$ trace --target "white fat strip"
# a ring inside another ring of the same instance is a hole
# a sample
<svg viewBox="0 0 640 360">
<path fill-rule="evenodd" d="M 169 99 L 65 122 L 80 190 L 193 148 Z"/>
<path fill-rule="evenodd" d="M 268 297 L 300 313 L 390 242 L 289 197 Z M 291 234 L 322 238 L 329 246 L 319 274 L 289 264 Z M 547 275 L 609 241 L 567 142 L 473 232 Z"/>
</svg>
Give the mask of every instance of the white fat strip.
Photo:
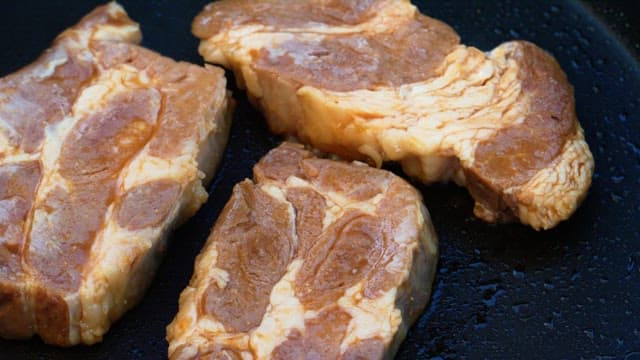
<svg viewBox="0 0 640 360">
<path fill-rule="evenodd" d="M 395 307 L 397 288 L 393 288 L 373 299 L 368 299 L 363 296 L 364 283 L 362 281 L 346 290 L 344 295 L 337 301 L 342 309 L 350 314 L 352 318 L 349 323 L 348 329 L 345 337 L 341 345 L 341 352 L 346 351 L 351 345 L 363 340 L 374 337 L 378 337 L 388 344 L 398 330 L 402 322 L 401 311 Z"/>
<path fill-rule="evenodd" d="M 276 347 L 286 340 L 291 330 L 295 329 L 304 330 L 305 309 L 299 300 L 295 295 L 295 278 L 303 263 L 304 260 L 298 259 L 291 262 L 287 269 L 286 273 L 280 281 L 274 286 L 270 296 L 270 303 L 260 325 L 251 333 L 250 340 L 250 345 L 255 352 L 258 359 L 267 359 Z"/>
</svg>

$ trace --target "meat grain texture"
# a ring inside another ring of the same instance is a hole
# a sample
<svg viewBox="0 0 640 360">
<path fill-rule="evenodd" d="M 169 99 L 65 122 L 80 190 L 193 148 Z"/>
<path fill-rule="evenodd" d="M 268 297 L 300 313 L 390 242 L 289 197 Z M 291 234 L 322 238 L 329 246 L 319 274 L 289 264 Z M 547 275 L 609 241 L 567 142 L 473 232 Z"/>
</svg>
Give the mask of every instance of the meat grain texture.
<svg viewBox="0 0 640 360">
<path fill-rule="evenodd" d="M 135 304 L 143 294 L 161 258 L 170 229 L 193 214 L 208 197 L 203 185 L 212 176 L 228 134 L 230 108 L 223 71 L 217 68 L 178 63 L 136 45 L 142 38 L 139 28 L 115 2 L 95 10 L 57 37 L 52 46 L 34 63 L 0 80 L 0 336 L 8 338 L 27 338 L 37 333 L 47 343 L 64 346 L 99 342 L 114 320 Z"/>
<path fill-rule="evenodd" d="M 270 1 L 222 0 L 206 6 L 193 22 L 192 32 L 201 39 L 200 52 L 206 60 L 232 69 L 240 86 L 246 88 L 251 99 L 263 112 L 273 133 L 295 136 L 321 150 L 380 166 L 384 161 L 398 161 L 406 173 L 427 183 L 452 181 L 468 189 L 475 201 L 474 214 L 489 222 L 518 220 L 537 229 L 548 229 L 569 217 L 585 197 L 590 184 L 594 166 L 593 159 L 575 114 L 573 90 L 555 59 L 537 46 L 525 41 L 506 42 L 487 53 L 461 44 L 458 35 L 446 24 L 421 14 L 408 0 L 274 0 Z"/>
<path fill-rule="evenodd" d="M 418 192 L 406 182 L 388 171 L 372 168 L 362 163 L 348 163 L 318 158 L 298 144 L 285 143 L 264 156 L 254 168 L 254 181 L 246 180 L 236 185 L 196 263 L 193 278 L 181 295 L 179 312 L 167 330 L 170 358 L 174 360 L 200 359 L 391 359 L 410 326 L 420 315 L 428 301 L 437 259 L 437 239 L 427 211 Z"/>
</svg>

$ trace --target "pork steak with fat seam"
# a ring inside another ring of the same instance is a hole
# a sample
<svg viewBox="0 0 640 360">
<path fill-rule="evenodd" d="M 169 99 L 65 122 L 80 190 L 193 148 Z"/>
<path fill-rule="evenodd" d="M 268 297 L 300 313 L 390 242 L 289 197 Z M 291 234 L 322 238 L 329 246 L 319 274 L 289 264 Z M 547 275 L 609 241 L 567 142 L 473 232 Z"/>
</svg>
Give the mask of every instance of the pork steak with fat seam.
<svg viewBox="0 0 640 360">
<path fill-rule="evenodd" d="M 236 185 L 230 199 L 220 215 L 205 246 L 197 258 L 193 278 L 181 295 L 179 313 L 168 327 L 169 357 L 173 360 L 208 359 L 391 359 L 410 326 L 418 317 L 428 302 L 437 259 L 437 239 L 420 194 L 405 181 L 388 171 L 372 168 L 362 163 L 350 163 L 318 158 L 298 144 L 285 143 L 267 154 L 254 168 L 254 181 L 246 180 Z"/>
<path fill-rule="evenodd" d="M 0 336 L 7 338 L 28 338 L 37 333 L 47 343 L 64 346 L 99 342 L 111 324 L 138 301 L 145 291 L 162 256 L 170 230 L 195 212 L 208 197 L 203 185 L 211 178 L 227 139 L 231 111 L 223 69 L 179 63 L 136 45 L 142 39 L 139 27 L 117 3 L 111 3 L 96 9 L 56 38 L 51 47 L 34 63 L 0 80 Z"/>
<path fill-rule="evenodd" d="M 573 90 L 564 73 L 553 57 L 535 45 L 525 41 L 506 42 L 487 53 L 461 44 L 455 31 L 445 24 L 422 14 L 407 0 L 222 0 L 210 4 L 194 19 L 192 31 L 201 41 L 200 52 L 206 60 L 232 69 L 240 86 L 247 89 L 249 97 L 263 112 L 272 131 L 278 134 L 293 135 L 321 150 L 379 165 L 386 161 L 398 161 L 406 173 L 425 182 L 452 181 L 468 189 L 475 201 L 474 214 L 489 222 L 518 220 L 537 229 L 549 229 L 572 214 L 586 195 L 594 168 L 593 159 L 575 114 Z"/>
</svg>

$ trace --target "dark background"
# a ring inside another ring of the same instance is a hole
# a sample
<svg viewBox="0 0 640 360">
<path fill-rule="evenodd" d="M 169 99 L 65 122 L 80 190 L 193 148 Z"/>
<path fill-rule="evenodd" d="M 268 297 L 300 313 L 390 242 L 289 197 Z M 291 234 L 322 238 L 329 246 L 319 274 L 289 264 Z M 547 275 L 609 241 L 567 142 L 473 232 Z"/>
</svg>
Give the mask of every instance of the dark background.
<svg viewBox="0 0 640 360">
<path fill-rule="evenodd" d="M 451 24 L 460 34 L 464 43 L 487 50 L 509 39 L 526 39 L 536 43 L 556 56 L 575 88 L 578 115 L 597 164 L 590 195 L 574 216 L 551 231 L 537 232 L 520 225 L 488 225 L 472 217 L 472 202 L 465 190 L 451 185 L 417 186 L 422 190 L 440 239 L 441 258 L 430 307 L 410 331 L 398 354 L 398 359 L 455 358 L 640 359 L 640 137 L 640 68 L 637 61 L 640 53 L 639 11 L 633 1 L 452 1 L 431 1 L 416 1 L 422 11 Z M 116 322 L 101 344 L 63 349 L 46 346 L 40 340 L 20 341 L 0 341 L 0 359 L 160 359 L 166 356 L 165 328 L 177 311 L 177 297 L 190 278 L 194 259 L 235 183 L 251 175 L 251 166 L 280 140 L 269 135 L 260 114 L 248 105 L 244 93 L 232 88 L 238 104 L 229 145 L 219 172 L 210 187 L 211 197 L 195 217 L 173 234 L 166 258 L 142 303 Z M 101 1 L 53 1 L 5 1 L 0 16 L 0 74 L 4 75 L 34 60 L 55 36 L 93 8 Z M 207 1 L 121 1 L 133 19 L 141 23 L 145 46 L 177 59 L 203 63 L 197 52 L 197 41 L 189 33 L 191 20 Z"/>
</svg>

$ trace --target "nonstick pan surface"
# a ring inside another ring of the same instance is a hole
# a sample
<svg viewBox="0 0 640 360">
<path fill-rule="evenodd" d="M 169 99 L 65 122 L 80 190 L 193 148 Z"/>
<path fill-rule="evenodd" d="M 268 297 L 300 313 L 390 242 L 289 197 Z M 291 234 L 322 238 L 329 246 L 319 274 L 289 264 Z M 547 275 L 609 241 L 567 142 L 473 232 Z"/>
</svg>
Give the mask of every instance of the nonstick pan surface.
<svg viewBox="0 0 640 360">
<path fill-rule="evenodd" d="M 430 306 L 409 333 L 398 354 L 397 359 L 456 358 L 617 358 L 640 359 L 640 168 L 640 68 L 632 50 L 627 50 L 584 3 L 569 1 L 416 1 L 422 11 L 453 26 L 466 44 L 489 50 L 500 43 L 514 38 L 530 40 L 552 53 L 563 67 L 575 89 L 578 116 L 596 161 L 596 170 L 589 196 L 572 218 L 550 231 L 538 232 L 521 225 L 489 225 L 472 216 L 472 202 L 466 191 L 453 185 L 417 186 L 421 189 L 439 235 L 441 256 Z M 166 257 L 142 302 L 115 323 L 101 344 L 63 349 L 44 345 L 38 338 L 27 341 L 0 341 L 0 359 L 161 359 L 166 357 L 165 327 L 176 313 L 178 296 L 191 277 L 194 259 L 208 236 L 209 230 L 230 195 L 232 185 L 251 175 L 252 165 L 281 139 L 270 135 L 260 113 L 249 105 L 243 92 L 231 88 L 238 103 L 230 139 L 220 170 L 209 188 L 210 198 L 197 215 L 174 233 Z M 0 13 L 0 72 L 3 76 L 33 61 L 63 29 L 70 26 L 101 2 L 97 1 L 25 1 L 4 1 Z M 203 63 L 197 52 L 197 41 L 190 33 L 190 22 L 207 1 L 121 1 L 132 18 L 141 23 L 145 46 L 176 59 Z M 615 24 L 632 42 L 640 37 L 634 24 Z M 626 16 L 637 21 L 640 11 Z M 615 20 L 616 14 L 603 14 Z M 595 9 L 609 9 L 601 4 Z"/>
</svg>

